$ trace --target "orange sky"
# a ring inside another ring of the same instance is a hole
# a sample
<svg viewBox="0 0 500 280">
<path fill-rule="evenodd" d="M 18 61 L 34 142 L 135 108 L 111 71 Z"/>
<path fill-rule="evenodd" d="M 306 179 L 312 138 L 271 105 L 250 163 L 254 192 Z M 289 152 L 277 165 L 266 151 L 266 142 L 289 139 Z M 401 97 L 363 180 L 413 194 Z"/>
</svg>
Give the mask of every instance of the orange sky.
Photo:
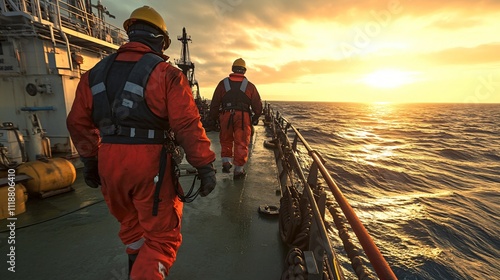
<svg viewBox="0 0 500 280">
<path fill-rule="evenodd" d="M 453 0 L 442 3 L 435 1 L 388 0 L 384 1 L 366 0 L 319 0 L 313 1 L 291 0 L 268 1 L 256 0 L 222 0 L 116 1 L 101 1 L 117 19 L 110 21 L 119 26 L 136 7 L 150 5 L 159 11 L 164 17 L 173 41 L 172 46 L 165 53 L 173 59 L 179 57 L 181 43 L 175 39 L 185 26 L 193 41 L 190 45 L 191 59 L 196 65 L 196 77 L 201 87 L 201 95 L 210 99 L 217 83 L 229 74 L 233 60 L 242 56 L 247 62 L 247 78 L 256 84 L 263 100 L 326 101 L 347 102 L 462 102 L 500 103 L 500 1 L 488 0 L 479 1 Z"/>
</svg>

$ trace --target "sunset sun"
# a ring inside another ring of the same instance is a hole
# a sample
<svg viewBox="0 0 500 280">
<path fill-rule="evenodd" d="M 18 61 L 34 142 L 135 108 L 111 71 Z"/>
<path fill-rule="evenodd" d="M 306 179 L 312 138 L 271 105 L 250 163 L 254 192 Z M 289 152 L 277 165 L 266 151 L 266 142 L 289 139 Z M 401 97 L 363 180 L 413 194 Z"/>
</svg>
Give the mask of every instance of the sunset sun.
<svg viewBox="0 0 500 280">
<path fill-rule="evenodd" d="M 399 87 L 403 85 L 411 83 L 415 81 L 414 73 L 399 70 L 395 69 L 382 69 L 373 72 L 365 76 L 363 80 L 364 83 L 370 86 L 380 88 L 394 88 Z"/>
</svg>

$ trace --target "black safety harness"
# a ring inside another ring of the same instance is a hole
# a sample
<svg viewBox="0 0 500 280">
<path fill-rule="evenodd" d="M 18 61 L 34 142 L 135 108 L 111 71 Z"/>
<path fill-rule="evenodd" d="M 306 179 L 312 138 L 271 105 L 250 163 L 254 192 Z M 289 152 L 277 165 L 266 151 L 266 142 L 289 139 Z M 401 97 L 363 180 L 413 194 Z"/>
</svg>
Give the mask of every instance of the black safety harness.
<svg viewBox="0 0 500 280">
<path fill-rule="evenodd" d="M 243 120 L 245 111 L 251 114 L 250 104 L 251 106 L 251 100 L 245 93 L 248 85 L 248 81 L 245 77 L 241 82 L 232 81 L 228 78 L 224 78 L 223 82 L 226 93 L 222 96 L 222 112 L 231 112 L 230 118 L 227 124 L 228 129 L 233 123 L 234 115 L 236 111 L 242 111 L 242 129 L 244 129 L 244 124 Z M 239 88 L 237 84 L 241 84 Z"/>
<path fill-rule="evenodd" d="M 157 116 L 148 107 L 144 97 L 146 85 L 153 70 L 158 64 L 164 61 L 160 56 L 150 53 L 143 55 L 140 60 L 136 62 L 123 85 L 114 84 L 115 88 L 120 88 L 115 96 L 111 96 L 106 87 L 109 70 L 116 58 L 116 53 L 103 59 L 89 72 L 89 82 L 93 98 L 93 108 L 92 117 L 95 124 L 99 129 L 103 143 L 134 144 L 162 144 L 159 163 L 159 173 L 154 177 L 155 187 L 152 215 L 157 217 L 160 198 L 160 192 L 167 164 L 167 153 L 173 154 L 178 146 L 171 132 L 168 121 Z M 172 160 L 172 178 L 175 190 L 182 201 L 187 200 L 179 191 L 178 180 L 180 173 L 176 162 Z M 113 81 L 109 83 L 119 83 L 124 81 Z"/>
<path fill-rule="evenodd" d="M 167 138 L 168 132 L 170 128 L 168 122 L 152 113 L 144 99 L 144 92 L 151 73 L 156 66 L 164 60 L 159 56 L 152 53 L 145 54 L 133 67 L 120 91 L 110 101 L 110 95 L 107 91 L 106 85 L 109 71 L 117 55 L 116 53 L 105 58 L 92 69 L 89 75 L 89 81 L 93 98 L 93 111 L 92 115 L 94 123 L 96 124 L 100 131 L 103 143 L 138 144 L 163 144 Z M 118 83 L 123 81 L 113 81 L 110 83 Z"/>
</svg>

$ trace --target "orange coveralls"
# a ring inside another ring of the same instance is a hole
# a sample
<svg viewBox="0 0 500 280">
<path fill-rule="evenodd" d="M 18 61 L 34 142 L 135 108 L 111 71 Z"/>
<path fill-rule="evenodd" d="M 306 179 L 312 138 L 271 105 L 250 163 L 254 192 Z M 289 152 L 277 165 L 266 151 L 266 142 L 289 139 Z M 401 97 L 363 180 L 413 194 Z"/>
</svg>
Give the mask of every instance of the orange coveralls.
<svg viewBox="0 0 500 280">
<path fill-rule="evenodd" d="M 170 170 L 170 158 L 161 187 L 158 216 L 152 216 L 153 200 L 155 188 L 154 178 L 158 173 L 161 144 L 125 144 L 101 143 L 99 132 L 92 120 L 93 98 L 89 84 L 89 70 L 82 76 L 77 88 L 75 100 L 67 119 L 67 126 L 75 146 L 82 157 L 93 157 L 98 155 L 98 167 L 102 185 L 102 192 L 111 213 L 122 224 L 118 235 L 126 246 L 128 254 L 138 254 L 131 273 L 131 279 L 162 279 L 162 273 L 168 274 L 169 269 L 175 261 L 177 252 L 182 240 L 180 230 L 183 204 L 176 195 Z M 167 63 L 160 63 L 151 74 L 145 90 L 145 101 L 152 112 L 169 123 L 177 141 L 185 151 L 187 161 L 194 167 L 200 167 L 215 161 L 215 154 L 210 149 L 210 141 L 207 137 L 200 121 L 199 113 L 186 77 L 181 71 Z M 131 42 L 120 47 L 116 61 L 138 61 L 145 53 L 152 52 L 146 45 L 136 42 Z M 165 60 L 169 57 L 163 56 Z"/>
<path fill-rule="evenodd" d="M 219 107 L 221 106 L 222 98 L 226 93 L 223 81 L 221 79 L 215 90 L 210 106 L 210 115 L 211 119 L 216 120 L 219 116 L 220 126 L 220 132 L 219 136 L 221 145 L 221 158 L 233 158 L 233 142 L 234 144 L 234 165 L 239 166 L 244 166 L 248 159 L 248 147 L 250 143 L 252 122 L 249 113 L 240 111 L 234 113 L 232 120 L 232 124 L 229 123 L 231 118 L 231 111 L 223 111 L 219 113 Z M 255 116 L 258 117 L 262 114 L 262 104 L 260 96 L 254 84 L 249 81 L 245 93 L 251 100 L 251 107 Z M 243 74 L 235 73 L 229 74 L 229 80 L 237 82 L 242 82 L 245 77 Z"/>
</svg>

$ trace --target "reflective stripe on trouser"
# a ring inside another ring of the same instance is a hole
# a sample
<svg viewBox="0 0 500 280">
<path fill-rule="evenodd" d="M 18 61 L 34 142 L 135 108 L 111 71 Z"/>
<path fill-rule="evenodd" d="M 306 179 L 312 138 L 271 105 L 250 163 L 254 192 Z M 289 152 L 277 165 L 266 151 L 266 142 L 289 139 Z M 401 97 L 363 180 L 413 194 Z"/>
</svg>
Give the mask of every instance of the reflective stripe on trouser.
<svg viewBox="0 0 500 280">
<path fill-rule="evenodd" d="M 161 189 L 158 216 L 152 216 L 153 199 L 155 187 L 154 180 L 159 168 L 160 145 L 138 145 L 104 144 L 99 148 L 99 171 L 101 178 L 103 196 L 111 212 L 121 224 L 119 235 L 124 244 L 129 245 L 126 250 L 128 254 L 138 254 L 131 273 L 131 279 L 163 279 L 175 260 L 177 251 L 181 243 L 180 224 L 182 213 L 182 203 L 176 195 L 171 180 L 170 171 L 170 159 Z M 144 243 L 140 246 L 140 239 L 144 238 Z"/>
<path fill-rule="evenodd" d="M 128 254 L 138 254 L 139 250 L 142 246 L 144 243 L 145 239 L 141 237 L 140 239 L 132 243 L 128 244 L 126 244 L 126 250 Z"/>
<path fill-rule="evenodd" d="M 233 165 L 244 166 L 248 159 L 248 147 L 250 143 L 251 133 L 250 115 L 246 112 L 236 111 L 232 119 L 232 124 L 228 124 L 230 120 L 231 112 L 223 112 L 220 117 L 220 126 L 221 128 L 219 136 L 221 147 L 221 157 L 226 157 L 233 158 Z M 233 149 L 233 144 L 234 146 L 234 152 Z"/>
</svg>

